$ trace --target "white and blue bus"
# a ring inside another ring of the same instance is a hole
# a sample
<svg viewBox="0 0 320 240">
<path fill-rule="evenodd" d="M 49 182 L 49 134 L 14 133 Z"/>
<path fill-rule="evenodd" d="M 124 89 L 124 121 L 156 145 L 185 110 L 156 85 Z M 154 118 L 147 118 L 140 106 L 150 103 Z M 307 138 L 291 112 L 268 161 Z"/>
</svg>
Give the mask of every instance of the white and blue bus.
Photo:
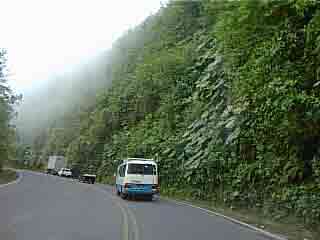
<svg viewBox="0 0 320 240">
<path fill-rule="evenodd" d="M 124 162 L 117 167 L 116 182 L 116 193 L 124 199 L 130 196 L 136 196 L 141 195 L 146 197 L 151 200 L 154 194 L 159 194 L 158 171 L 157 165 L 155 161 L 151 159 L 135 158 L 129 158 L 122 161 Z"/>
</svg>

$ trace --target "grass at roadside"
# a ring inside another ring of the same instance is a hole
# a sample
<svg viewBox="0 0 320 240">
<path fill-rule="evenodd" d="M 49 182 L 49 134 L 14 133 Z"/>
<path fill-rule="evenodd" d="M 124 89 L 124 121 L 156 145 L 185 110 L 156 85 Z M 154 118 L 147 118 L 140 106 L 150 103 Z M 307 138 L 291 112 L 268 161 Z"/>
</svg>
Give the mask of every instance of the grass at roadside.
<svg viewBox="0 0 320 240">
<path fill-rule="evenodd" d="M 102 184 L 104 184 L 113 185 L 111 186 L 115 185 L 115 177 L 113 176 L 106 176 L 103 178 L 99 178 L 99 174 L 98 177 L 97 181 Z"/>
<path fill-rule="evenodd" d="M 198 200 L 190 199 L 180 196 L 169 196 L 162 194 L 161 196 L 165 198 L 172 199 L 189 203 L 193 205 L 201 207 L 224 215 L 246 223 L 275 234 L 281 236 L 290 240 L 316 240 L 320 239 L 320 229 L 308 229 L 304 226 L 298 223 L 297 219 L 293 217 L 288 217 L 278 220 L 273 219 L 268 217 L 257 209 L 232 209 L 228 207 L 209 201 L 202 201 Z"/>
<path fill-rule="evenodd" d="M 11 170 L 5 169 L 4 169 L 0 171 L 0 184 L 3 184 L 16 180 L 17 176 L 16 177 L 16 172 Z"/>
<path fill-rule="evenodd" d="M 45 172 L 45 166 L 41 164 L 42 165 L 27 165 L 20 163 L 17 161 L 10 161 L 5 163 L 4 167 L 16 169 L 21 169 L 40 172 Z"/>
</svg>

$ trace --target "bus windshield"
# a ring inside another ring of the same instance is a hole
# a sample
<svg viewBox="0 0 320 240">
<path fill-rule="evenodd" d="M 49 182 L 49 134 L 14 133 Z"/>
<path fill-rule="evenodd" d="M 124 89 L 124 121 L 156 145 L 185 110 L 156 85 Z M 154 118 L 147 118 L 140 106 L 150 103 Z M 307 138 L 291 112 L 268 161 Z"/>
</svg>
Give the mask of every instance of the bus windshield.
<svg viewBox="0 0 320 240">
<path fill-rule="evenodd" d="M 156 169 L 154 165 L 150 164 L 138 164 L 130 163 L 132 164 L 128 164 L 128 168 L 127 173 L 130 174 L 134 174 L 151 175 L 156 175 Z"/>
</svg>

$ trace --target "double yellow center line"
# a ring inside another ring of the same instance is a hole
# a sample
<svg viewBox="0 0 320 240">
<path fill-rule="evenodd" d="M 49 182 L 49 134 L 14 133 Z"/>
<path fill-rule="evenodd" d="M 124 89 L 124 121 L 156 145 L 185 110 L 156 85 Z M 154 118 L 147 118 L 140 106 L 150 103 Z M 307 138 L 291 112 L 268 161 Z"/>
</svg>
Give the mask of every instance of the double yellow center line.
<svg viewBox="0 0 320 240">
<path fill-rule="evenodd" d="M 139 231 L 139 227 L 136 218 L 133 213 L 128 206 L 124 201 L 110 194 L 106 191 L 98 187 L 94 187 L 99 191 L 102 192 L 109 197 L 112 201 L 121 211 L 122 219 L 121 236 L 121 240 L 141 240 Z"/>
</svg>

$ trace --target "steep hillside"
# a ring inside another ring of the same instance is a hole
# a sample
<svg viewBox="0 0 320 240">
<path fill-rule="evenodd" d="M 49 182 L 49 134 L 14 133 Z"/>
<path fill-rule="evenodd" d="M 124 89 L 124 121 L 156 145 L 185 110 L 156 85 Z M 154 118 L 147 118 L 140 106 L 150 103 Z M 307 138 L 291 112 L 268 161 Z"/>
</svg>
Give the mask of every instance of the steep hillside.
<svg viewBox="0 0 320 240">
<path fill-rule="evenodd" d="M 122 37 L 113 47 L 110 66 L 112 85 L 97 97 L 95 104 L 76 116 L 72 110 L 65 116 L 65 128 L 53 128 L 44 148 L 46 154 L 62 151 L 67 156 L 70 165 L 84 169 L 90 167 L 96 169 L 101 179 L 111 176 L 120 160 L 125 157 L 152 157 L 159 160 L 162 188 L 171 193 L 181 191 L 194 198 L 215 200 L 228 205 L 244 207 L 257 207 L 282 216 L 296 215 L 307 225 L 319 225 L 320 209 L 320 164 L 319 160 L 320 126 L 320 100 L 319 96 L 320 78 L 319 58 L 320 48 L 320 4 L 316 1 L 291 0 L 285 1 L 264 1 L 207 1 L 169 4 L 139 26 Z M 67 119 L 76 119 L 80 121 L 73 131 L 68 125 L 73 121 Z"/>
</svg>

